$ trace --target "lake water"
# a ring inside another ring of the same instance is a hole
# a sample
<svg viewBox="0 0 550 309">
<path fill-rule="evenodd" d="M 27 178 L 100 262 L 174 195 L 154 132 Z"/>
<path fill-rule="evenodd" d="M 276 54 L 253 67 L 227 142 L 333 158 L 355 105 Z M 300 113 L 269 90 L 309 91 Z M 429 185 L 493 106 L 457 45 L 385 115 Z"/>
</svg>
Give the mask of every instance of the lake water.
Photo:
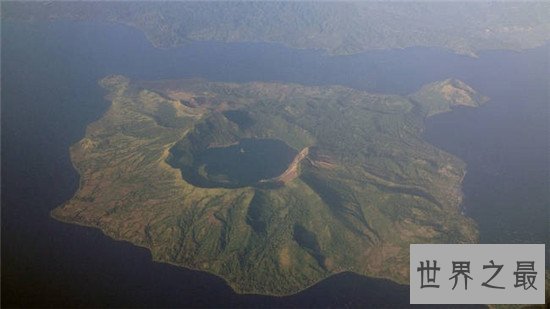
<svg viewBox="0 0 550 309">
<path fill-rule="evenodd" d="M 224 147 L 215 147 L 209 148 L 197 154 L 195 160 L 196 162 L 190 173 L 182 173 L 182 175 L 187 181 L 196 186 L 203 187 L 215 187 L 236 188 L 256 185 L 262 180 L 273 178 L 282 174 L 289 166 L 298 152 L 284 142 L 276 139 L 249 139 L 241 139 L 237 144 Z M 173 166 L 178 167 L 177 163 Z"/>
<path fill-rule="evenodd" d="M 108 106 L 97 83 L 98 79 L 109 74 L 123 74 L 135 79 L 149 80 L 200 77 L 218 81 L 282 81 L 313 85 L 339 84 L 375 92 L 407 94 L 432 81 L 453 77 L 461 79 L 492 99 L 487 105 L 477 109 L 461 109 L 429 119 L 425 133 L 425 139 L 467 161 L 468 172 L 464 182 L 464 211 L 478 222 L 482 243 L 548 243 L 549 175 L 549 71 L 548 64 L 549 46 L 521 52 L 489 51 L 481 53 L 477 60 L 438 49 L 419 48 L 369 52 L 351 56 L 331 57 L 320 51 L 290 49 L 274 44 L 253 44 L 195 43 L 179 48 L 163 50 L 153 48 L 140 31 L 119 25 L 84 23 L 19 23 L 2 21 L 2 166 L 2 305 L 83 306 L 219 306 L 274 307 L 396 305 L 408 305 L 408 288 L 388 281 L 368 278 L 348 273 L 332 277 L 296 295 L 285 298 L 235 294 L 220 278 L 204 273 L 152 262 L 148 251 L 125 242 L 113 241 L 97 230 L 58 222 L 49 217 L 49 211 L 69 199 L 78 187 L 78 175 L 70 163 L 68 147 L 83 137 L 87 124 L 99 118 Z"/>
</svg>

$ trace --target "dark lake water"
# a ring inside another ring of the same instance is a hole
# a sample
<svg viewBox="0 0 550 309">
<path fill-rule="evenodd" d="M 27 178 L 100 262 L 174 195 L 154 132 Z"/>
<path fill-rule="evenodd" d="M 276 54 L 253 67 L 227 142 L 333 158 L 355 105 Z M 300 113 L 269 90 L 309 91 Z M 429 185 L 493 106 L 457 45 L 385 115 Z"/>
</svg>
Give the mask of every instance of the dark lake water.
<svg viewBox="0 0 550 309">
<path fill-rule="evenodd" d="M 282 141 L 274 139 L 242 139 L 237 144 L 224 147 L 213 147 L 199 153 L 195 159 L 196 160 L 195 173 L 190 174 L 182 173 L 183 177 L 191 183 L 203 187 L 221 187 L 232 188 L 250 186 L 256 185 L 259 181 L 279 176 L 287 169 L 297 154 L 297 151 Z M 193 175 L 197 175 L 192 179 L 188 179 L 186 175 Z"/>
<path fill-rule="evenodd" d="M 425 136 L 432 143 L 462 158 L 469 165 L 464 184 L 464 211 L 478 222 L 482 243 L 546 243 L 548 248 L 548 210 L 550 206 L 549 161 L 549 46 L 521 52 L 489 51 L 481 53 L 478 59 L 461 56 L 440 49 L 414 48 L 402 50 L 378 51 L 343 57 L 331 57 L 319 51 L 290 49 L 274 44 L 248 44 L 194 43 L 184 47 L 165 50 L 153 48 L 139 31 L 123 26 L 86 23 L 18 23 L 2 21 L 2 112 L 1 117 L 2 235 L 2 306 L 157 306 L 332 307 L 378 305 L 401 306 L 408 304 L 408 288 L 385 280 L 371 279 L 348 273 L 332 277 L 296 295 L 283 298 L 235 294 L 220 278 L 204 273 L 152 262 L 147 250 L 110 239 L 97 230 L 58 222 L 49 217 L 49 212 L 72 196 L 78 185 L 78 176 L 69 159 L 68 147 L 83 137 L 87 124 L 99 118 L 108 106 L 97 83 L 98 79 L 109 74 L 123 74 L 135 79 L 160 79 L 202 77 L 211 80 L 240 82 L 253 80 L 294 82 L 311 85 L 339 84 L 371 91 L 406 94 L 414 91 L 427 82 L 453 77 L 458 77 L 492 99 L 487 105 L 477 109 L 459 109 L 428 120 Z"/>
</svg>

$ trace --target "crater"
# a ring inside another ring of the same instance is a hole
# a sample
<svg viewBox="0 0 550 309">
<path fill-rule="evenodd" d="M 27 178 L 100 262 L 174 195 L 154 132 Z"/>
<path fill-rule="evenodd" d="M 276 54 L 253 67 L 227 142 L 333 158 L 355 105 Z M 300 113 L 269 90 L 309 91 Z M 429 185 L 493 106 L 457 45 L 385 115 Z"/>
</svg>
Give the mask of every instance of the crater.
<svg viewBox="0 0 550 309">
<path fill-rule="evenodd" d="M 212 188 L 216 187 L 233 188 L 262 185 L 260 181 L 276 177 L 284 173 L 298 153 L 295 149 L 278 139 L 265 139 L 247 138 L 229 146 L 208 148 L 193 154 L 193 160 L 179 160 L 178 155 L 179 151 L 172 151 L 173 158 L 168 162 L 173 166 L 180 169 L 185 180 L 193 185 L 200 187 Z M 181 161 L 190 162 L 186 164 Z"/>
</svg>

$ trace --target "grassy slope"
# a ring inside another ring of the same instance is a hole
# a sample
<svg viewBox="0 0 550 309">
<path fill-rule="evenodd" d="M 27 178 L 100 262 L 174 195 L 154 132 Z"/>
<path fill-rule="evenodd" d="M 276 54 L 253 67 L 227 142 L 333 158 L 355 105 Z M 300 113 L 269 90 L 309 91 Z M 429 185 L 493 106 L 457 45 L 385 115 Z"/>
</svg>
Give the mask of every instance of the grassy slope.
<svg viewBox="0 0 550 309">
<path fill-rule="evenodd" d="M 414 46 L 444 47 L 461 53 L 472 55 L 483 49 L 519 49 L 537 47 L 550 39 L 550 4 L 545 2 L 513 3 L 444 3 L 400 2 L 396 3 L 368 2 L 312 3 L 304 2 L 173 2 L 160 4 L 152 2 L 53 2 L 28 3 L 2 2 L 2 17 L 28 19 L 66 19 L 114 21 L 134 26 L 142 30 L 155 45 L 165 47 L 177 45 L 190 40 L 249 41 L 279 42 L 292 47 L 324 49 L 333 54 L 350 54 L 372 49 L 404 48 Z"/>
<path fill-rule="evenodd" d="M 461 198 L 460 184 L 464 174 L 464 162 L 422 141 L 419 137 L 427 111 L 419 106 L 423 96 L 416 94 L 414 101 L 404 97 L 375 95 L 338 86 L 322 87 L 261 83 L 233 84 L 198 81 L 131 82 L 120 75 L 101 80 L 113 105 L 101 119 L 89 126 L 85 138 L 71 148 L 72 159 L 81 176 L 80 189 L 70 201 L 53 211 L 53 216 L 61 220 L 100 228 L 109 236 L 149 248 L 156 260 L 211 272 L 225 278 L 237 292 L 283 295 L 295 293 L 334 273 L 350 271 L 365 275 L 388 278 L 405 284 L 408 278 L 408 248 L 410 243 L 440 242 L 445 243 L 475 242 L 478 238 L 474 222 L 462 215 L 459 209 Z M 185 181 L 181 173 L 194 168 L 193 159 L 196 154 L 210 146 L 233 144 L 241 138 L 278 138 L 299 151 L 310 148 L 298 165 L 298 176 L 280 186 L 269 188 L 258 186 L 229 189 L 196 187 Z M 252 122 L 242 127 L 222 115 L 228 109 L 246 111 Z M 446 85 L 457 86 L 456 82 L 446 81 L 423 89 L 431 93 Z"/>
<path fill-rule="evenodd" d="M 418 91 L 409 97 L 416 102 L 417 102 L 420 112 L 429 117 L 437 114 L 451 111 L 452 107 L 457 106 L 463 106 L 476 107 L 486 102 L 488 98 L 478 94 L 470 87 L 459 80 L 453 79 L 448 79 L 443 81 L 434 82 L 424 86 Z"/>
</svg>

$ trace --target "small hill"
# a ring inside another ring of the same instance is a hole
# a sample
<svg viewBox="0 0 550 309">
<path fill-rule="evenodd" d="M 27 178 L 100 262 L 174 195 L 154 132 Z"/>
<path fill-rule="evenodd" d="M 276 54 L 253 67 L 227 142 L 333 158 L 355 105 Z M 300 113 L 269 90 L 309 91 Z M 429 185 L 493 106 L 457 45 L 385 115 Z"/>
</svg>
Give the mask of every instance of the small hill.
<svg viewBox="0 0 550 309">
<path fill-rule="evenodd" d="M 452 107 L 459 106 L 477 107 L 488 101 L 488 98 L 479 94 L 473 89 L 460 80 L 454 79 L 449 79 L 442 81 L 434 82 L 424 86 L 417 92 L 411 95 L 411 99 L 418 103 L 422 112 L 428 117 L 436 114 L 450 111 Z"/>
</svg>

